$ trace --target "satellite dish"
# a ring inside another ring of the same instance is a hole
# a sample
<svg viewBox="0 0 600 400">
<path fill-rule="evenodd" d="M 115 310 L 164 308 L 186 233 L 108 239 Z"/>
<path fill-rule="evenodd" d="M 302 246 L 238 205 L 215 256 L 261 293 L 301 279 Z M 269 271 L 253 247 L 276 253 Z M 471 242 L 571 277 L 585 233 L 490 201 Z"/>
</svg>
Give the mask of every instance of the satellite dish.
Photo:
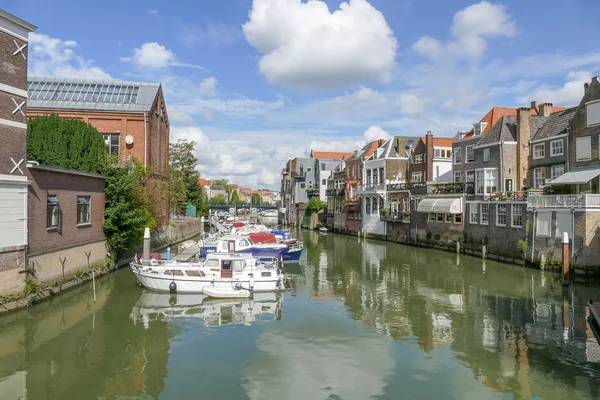
<svg viewBox="0 0 600 400">
<path fill-rule="evenodd" d="M 134 141 L 134 139 L 132 135 L 127 135 L 125 138 L 125 140 L 126 144 L 131 145 Z"/>
</svg>

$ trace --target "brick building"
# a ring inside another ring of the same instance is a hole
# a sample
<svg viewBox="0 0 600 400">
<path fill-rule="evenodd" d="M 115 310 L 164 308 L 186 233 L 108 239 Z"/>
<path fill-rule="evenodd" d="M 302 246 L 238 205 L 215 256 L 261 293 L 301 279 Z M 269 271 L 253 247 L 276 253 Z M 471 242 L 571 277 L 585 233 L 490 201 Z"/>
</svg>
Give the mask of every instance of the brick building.
<svg viewBox="0 0 600 400">
<path fill-rule="evenodd" d="M 144 83 L 115 80 L 104 80 L 35 77 L 28 79 L 29 102 L 27 114 L 28 118 L 55 113 L 62 117 L 79 119 L 93 126 L 103 135 L 109 153 L 119 157 L 122 162 L 133 156 L 143 163 L 150 175 L 147 185 L 148 192 L 152 199 L 153 213 L 160 225 L 166 224 L 168 216 L 169 121 L 161 85 L 157 83 Z"/>
<path fill-rule="evenodd" d="M 27 175 L 31 182 L 29 189 L 29 206 L 30 256 L 29 261 L 38 279 L 47 281 L 63 277 L 60 259 L 65 260 L 65 275 L 88 265 L 88 259 L 86 253 L 90 254 L 89 265 L 94 266 L 103 263 L 106 258 L 106 246 L 103 228 L 105 205 L 104 187 L 106 176 L 67 169 L 39 165 L 30 163 L 27 169 Z"/>
<path fill-rule="evenodd" d="M 409 180 L 414 183 L 427 182 L 447 182 L 452 181 L 452 143 L 458 139 L 452 138 L 435 138 L 429 130 L 425 137 L 419 138 L 412 152 L 411 163 L 409 169 Z"/>
<path fill-rule="evenodd" d="M 0 149 L 0 292 L 22 289 L 22 271 L 27 263 L 28 228 L 27 223 L 27 188 L 29 183 L 26 176 L 26 144 L 27 128 L 26 123 L 27 101 L 27 80 L 28 34 L 36 29 L 36 27 L 0 9 L 0 135 L 2 142 Z M 13 286 L 14 282 L 21 282 Z"/>
</svg>

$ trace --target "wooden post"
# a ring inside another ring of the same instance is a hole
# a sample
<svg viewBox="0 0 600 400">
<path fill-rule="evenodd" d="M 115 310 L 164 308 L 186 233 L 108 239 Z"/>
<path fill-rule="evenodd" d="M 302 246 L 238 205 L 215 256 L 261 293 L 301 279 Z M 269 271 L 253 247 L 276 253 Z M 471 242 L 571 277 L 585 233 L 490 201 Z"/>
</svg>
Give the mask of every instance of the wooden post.
<svg viewBox="0 0 600 400">
<path fill-rule="evenodd" d="M 569 281 L 569 276 L 570 266 L 569 259 L 570 261 L 569 252 L 569 236 L 567 232 L 563 232 L 562 245 L 562 285 L 568 285 Z"/>
<path fill-rule="evenodd" d="M 460 254 L 460 241 L 457 241 L 456 244 L 456 253 L 457 255 Z"/>
<path fill-rule="evenodd" d="M 484 245 L 482 245 L 482 257 L 484 260 L 487 256 L 487 247 L 484 243 Z"/>
</svg>

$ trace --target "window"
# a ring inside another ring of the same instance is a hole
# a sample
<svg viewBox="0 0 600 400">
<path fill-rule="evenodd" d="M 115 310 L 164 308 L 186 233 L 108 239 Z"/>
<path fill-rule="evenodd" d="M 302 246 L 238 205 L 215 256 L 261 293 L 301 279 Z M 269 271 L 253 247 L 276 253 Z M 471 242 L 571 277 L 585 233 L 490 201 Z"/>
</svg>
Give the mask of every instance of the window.
<svg viewBox="0 0 600 400">
<path fill-rule="evenodd" d="M 384 168 L 380 168 L 379 171 L 379 183 L 381 184 L 385 183 L 385 179 Z"/>
<path fill-rule="evenodd" d="M 511 178 L 507 178 L 506 180 L 505 178 L 504 191 L 508 192 L 512 192 L 513 190 L 513 179 Z"/>
<path fill-rule="evenodd" d="M 476 188 L 476 194 L 484 194 L 484 172 L 483 170 L 479 170 L 477 171 L 476 172 L 476 178 L 475 182 Z"/>
<path fill-rule="evenodd" d="M 567 232 L 570 238 L 572 233 L 571 230 L 571 213 L 564 213 L 556 212 L 556 218 L 555 237 L 558 239 L 562 237 L 563 232 Z"/>
<path fill-rule="evenodd" d="M 471 146 L 466 146 L 466 161 L 467 163 L 474 162 L 475 160 L 474 153 L 474 149 L 473 145 L 469 145 Z"/>
<path fill-rule="evenodd" d="M 423 162 L 423 155 L 421 154 L 416 154 L 415 157 L 415 163 L 418 164 Z"/>
<path fill-rule="evenodd" d="M 305 183 L 300 183 L 300 188 L 305 188 Z"/>
<path fill-rule="evenodd" d="M 564 165 L 555 165 L 551 167 L 551 179 L 553 180 L 564 174 Z"/>
<path fill-rule="evenodd" d="M 462 182 L 462 175 L 461 171 L 455 171 L 454 174 L 454 182 Z"/>
<path fill-rule="evenodd" d="M 416 183 L 422 182 L 422 172 L 413 172 L 412 175 L 412 182 L 418 182 Z"/>
<path fill-rule="evenodd" d="M 540 159 L 545 157 L 545 143 L 540 143 L 542 144 L 535 144 L 533 147 L 533 159 Z"/>
<path fill-rule="evenodd" d="M 90 224 L 90 196 L 77 196 L 77 224 Z"/>
<path fill-rule="evenodd" d="M 442 157 L 442 150 L 440 149 L 435 149 L 435 157 L 438 158 Z"/>
<path fill-rule="evenodd" d="M 440 213 L 436 213 L 436 221 L 439 222 L 444 222 L 444 215 L 446 214 Z"/>
<path fill-rule="evenodd" d="M 454 223 L 458 223 L 458 224 L 462 223 L 462 214 L 458 213 L 460 214 L 453 214 L 454 218 Z"/>
<path fill-rule="evenodd" d="M 552 211 L 538 211 L 536 220 L 536 224 L 535 228 L 536 236 L 544 236 L 549 237 L 551 234 Z"/>
<path fill-rule="evenodd" d="M 497 204 L 496 215 L 496 225 L 501 226 L 506 226 L 507 218 L 507 205 L 505 204 Z"/>
<path fill-rule="evenodd" d="M 564 140 L 560 139 L 558 140 L 554 140 L 550 142 L 551 148 L 551 155 L 552 157 L 556 156 L 560 156 L 564 154 L 563 145 L 563 141 Z"/>
<path fill-rule="evenodd" d="M 540 188 L 544 186 L 545 184 L 545 176 L 546 178 L 545 171 L 545 167 L 540 167 L 542 168 L 535 168 L 534 171 L 534 180 L 533 184 L 534 188 Z"/>
<path fill-rule="evenodd" d="M 517 204 L 512 204 L 511 207 L 511 226 L 514 227 L 522 227 L 523 225 L 523 208 L 521 205 Z"/>
<path fill-rule="evenodd" d="M 480 136 L 485 129 L 487 125 L 488 124 L 484 122 L 481 122 L 474 124 L 474 136 Z"/>
<path fill-rule="evenodd" d="M 57 228 L 59 224 L 59 206 L 57 198 L 55 195 L 48 195 L 47 200 L 47 228 Z"/>
<path fill-rule="evenodd" d="M 487 148 L 483 150 L 483 161 L 486 162 L 490 161 L 490 150 L 491 149 Z"/>
<path fill-rule="evenodd" d="M 454 147 L 454 164 L 461 164 L 461 149 L 460 147 L 456 147 L 455 149 Z"/>
<path fill-rule="evenodd" d="M 483 170 L 476 170 L 476 177 L 475 182 L 476 190 L 476 194 L 491 194 L 497 191 L 497 169 L 485 169 Z"/>
<path fill-rule="evenodd" d="M 587 104 L 586 105 L 587 123 L 587 127 L 598 124 L 600 124 L 600 102 L 596 101 L 594 101 Z"/>
<path fill-rule="evenodd" d="M 322 179 L 322 185 L 325 186 L 327 185 L 327 179 Z"/>
<path fill-rule="evenodd" d="M 307 170 L 307 172 L 310 172 L 311 171 L 311 167 L 308 167 Z"/>
<path fill-rule="evenodd" d="M 475 180 L 475 171 L 473 170 L 469 171 L 466 171 L 466 182 L 474 182 Z"/>
<path fill-rule="evenodd" d="M 591 160 L 591 137 L 586 137 L 576 139 L 576 161 L 584 161 Z"/>
<path fill-rule="evenodd" d="M 321 170 L 325 170 L 326 168 L 326 164 L 325 163 L 321 163 Z"/>
<path fill-rule="evenodd" d="M 379 209 L 381 210 L 385 207 L 384 202 L 384 201 L 383 197 L 380 197 L 379 204 Z"/>
<path fill-rule="evenodd" d="M 431 222 L 435 222 L 435 214 L 430 212 L 429 214 L 428 212 L 428 221 Z"/>
<path fill-rule="evenodd" d="M 452 223 L 453 217 L 452 219 L 452 214 L 448 213 L 446 214 L 445 215 L 445 222 L 448 223 Z"/>
<path fill-rule="evenodd" d="M 114 156 L 118 156 L 119 154 L 119 137 L 120 137 L 119 133 L 116 133 L 112 134 L 102 134 L 105 142 L 105 145 L 108 151 L 109 155 Z"/>
<path fill-rule="evenodd" d="M 479 208 L 479 204 L 477 203 L 471 203 L 469 207 L 470 213 L 470 217 L 469 222 L 472 224 L 477 224 L 479 219 L 479 215 L 478 212 Z"/>
<path fill-rule="evenodd" d="M 366 207 L 365 214 L 367 215 L 371 214 L 371 199 L 367 197 L 366 200 Z"/>
<path fill-rule="evenodd" d="M 487 225 L 489 221 L 489 203 L 481 203 L 480 206 L 480 223 L 484 225 Z"/>
<path fill-rule="evenodd" d="M 375 197 L 372 201 L 372 214 L 377 214 L 378 212 L 378 202 L 376 198 Z"/>
<path fill-rule="evenodd" d="M 403 199 L 403 211 L 406 212 L 410 212 L 410 199 L 407 197 Z"/>
</svg>

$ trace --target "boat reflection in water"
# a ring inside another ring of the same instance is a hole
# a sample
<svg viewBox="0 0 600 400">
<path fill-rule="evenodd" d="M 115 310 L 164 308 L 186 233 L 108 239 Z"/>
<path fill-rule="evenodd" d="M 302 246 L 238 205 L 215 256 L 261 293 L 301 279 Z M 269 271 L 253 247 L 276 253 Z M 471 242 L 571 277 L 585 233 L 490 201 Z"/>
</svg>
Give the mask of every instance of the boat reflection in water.
<svg viewBox="0 0 600 400">
<path fill-rule="evenodd" d="M 179 318 L 197 318 L 202 319 L 206 327 L 212 327 L 230 324 L 240 324 L 249 325 L 256 321 L 267 322 L 281 319 L 283 308 L 283 297 L 281 293 L 268 292 L 264 293 L 254 293 L 251 298 L 241 299 L 215 299 L 202 294 L 172 294 L 152 292 L 144 292 L 134 306 L 130 318 L 137 322 L 142 322 L 147 330 L 151 321 L 161 320 L 161 321 Z"/>
</svg>

